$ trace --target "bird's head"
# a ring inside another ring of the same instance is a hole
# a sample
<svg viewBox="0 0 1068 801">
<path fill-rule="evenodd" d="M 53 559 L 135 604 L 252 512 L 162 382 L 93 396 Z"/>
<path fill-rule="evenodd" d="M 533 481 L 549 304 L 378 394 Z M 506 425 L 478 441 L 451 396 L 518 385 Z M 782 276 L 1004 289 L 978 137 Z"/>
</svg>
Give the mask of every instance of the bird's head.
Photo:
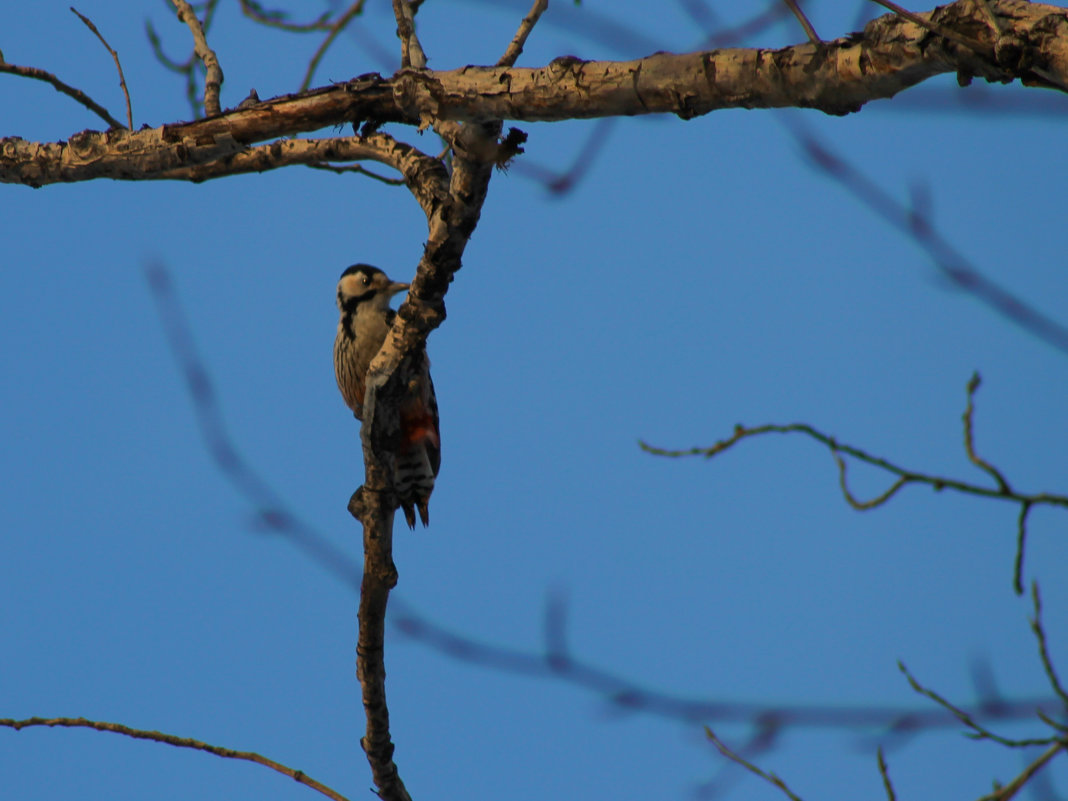
<svg viewBox="0 0 1068 801">
<path fill-rule="evenodd" d="M 409 284 L 391 281 L 381 269 L 365 264 L 356 264 L 347 268 L 342 274 L 338 283 L 337 294 L 337 304 L 342 313 L 354 313 L 362 304 L 387 307 L 392 296 L 409 288 Z"/>
</svg>

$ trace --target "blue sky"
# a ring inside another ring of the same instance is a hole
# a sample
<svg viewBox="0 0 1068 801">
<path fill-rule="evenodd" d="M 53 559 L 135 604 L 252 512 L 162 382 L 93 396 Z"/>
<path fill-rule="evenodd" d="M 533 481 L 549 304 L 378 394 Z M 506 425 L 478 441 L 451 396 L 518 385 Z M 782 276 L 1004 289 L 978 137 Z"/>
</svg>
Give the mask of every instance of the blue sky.
<svg viewBox="0 0 1068 801">
<path fill-rule="evenodd" d="M 739 423 L 805 422 L 910 468 L 989 484 L 964 456 L 960 422 L 968 377 L 978 369 L 977 448 L 1022 490 L 1066 493 L 1068 358 L 942 280 L 923 252 L 806 163 L 777 113 L 737 110 L 683 122 L 675 118 L 623 120 L 611 126 L 583 182 L 556 197 L 518 167 L 494 177 L 482 217 L 448 297 L 448 320 L 429 340 L 442 419 L 443 463 L 428 531 L 397 530 L 398 603 L 475 640 L 538 654 L 548 597 L 564 596 L 572 656 L 651 690 L 708 701 L 793 705 L 924 707 L 895 667 L 903 659 L 922 681 L 963 705 L 978 700 L 973 673 L 985 664 L 1004 698 L 1049 696 L 1029 624 L 1030 602 L 1011 593 L 1016 507 L 912 486 L 884 508 L 860 514 L 843 503 L 830 455 L 803 438 L 752 439 L 711 462 L 658 460 L 637 449 L 638 438 L 669 448 L 712 444 Z M 1 420 L 0 717 L 87 716 L 263 753 L 359 799 L 372 782 L 358 743 L 364 723 L 354 671 L 356 594 L 322 565 L 253 525 L 255 510 L 212 464 L 143 272 L 150 261 L 166 263 L 236 446 L 298 518 L 357 559 L 361 535 L 344 507 L 363 475 L 357 428 L 338 396 L 331 370 L 335 280 L 348 263 L 370 261 L 402 281 L 412 274 L 426 234 L 422 213 L 405 192 L 362 178 L 294 168 L 200 184 L 99 182 L 34 190 L 6 185 L 0 225 Z M 690 798 L 711 779 L 729 777 L 728 797 L 782 797 L 722 761 L 699 726 L 617 708 L 582 687 L 460 663 L 391 629 L 386 648 L 395 756 L 413 798 Z M 984 274 L 1066 323 L 1063 99 L 1039 90 L 976 86 L 962 92 L 1045 101 L 1046 113 L 916 111 L 907 94 L 844 119 L 795 112 L 824 142 L 899 199 L 926 186 L 937 228 Z M 312 798 L 309 790 L 257 767 L 91 731 L 0 730 L 0 766 L 10 798 Z M 519 63 L 538 66 L 561 54 L 618 59 L 693 48 L 702 36 L 680 3 L 554 3 Z M 0 46 L 7 61 L 50 69 L 120 114 L 122 102 L 110 57 L 61 2 L 10 8 Z M 965 739 L 953 727 L 896 744 L 887 754 L 899 797 L 978 797 L 1023 769 L 1021 755 Z M 874 753 L 878 731 L 792 730 L 757 760 L 807 798 L 882 797 Z M 148 13 L 172 55 L 185 58 L 189 33 L 156 4 L 79 5 L 121 54 L 138 127 L 189 118 L 180 80 L 155 64 L 142 29 Z M 318 42 L 255 27 L 226 3 L 210 36 L 226 75 L 222 105 L 294 91 Z M 497 60 L 528 2 L 426 4 L 420 13 L 423 44 L 435 69 Z M 1041 581 L 1054 659 L 1068 673 L 1065 511 L 1033 510 L 1024 579 Z M 57 141 L 98 121 L 44 84 L 0 75 L 1 133 Z M 377 2 L 322 63 L 315 84 L 390 68 L 365 43 L 396 53 L 388 3 Z M 528 124 L 527 162 L 562 170 L 577 154 L 595 123 Z M 855 28 L 856 5 L 814 4 L 813 24 L 827 39 Z M 853 488 L 865 498 L 886 488 L 886 477 L 854 465 Z M 774 47 L 803 40 L 794 24 L 779 25 L 749 43 Z M 744 744 L 749 728 L 709 721 L 728 742 Z M 959 94 L 952 76 L 932 83 L 948 106 Z M 1014 736 L 1044 734 L 1037 723 L 1000 729 Z M 1068 770 L 1050 769 L 1063 794 Z"/>
</svg>

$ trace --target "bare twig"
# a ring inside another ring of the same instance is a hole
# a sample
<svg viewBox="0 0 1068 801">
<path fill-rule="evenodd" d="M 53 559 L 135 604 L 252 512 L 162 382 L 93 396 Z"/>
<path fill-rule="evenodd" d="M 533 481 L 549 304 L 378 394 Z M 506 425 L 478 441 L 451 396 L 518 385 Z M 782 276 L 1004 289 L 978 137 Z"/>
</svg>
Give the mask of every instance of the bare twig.
<svg viewBox="0 0 1068 801">
<path fill-rule="evenodd" d="M 311 162 L 305 166 L 314 169 L 331 172 L 337 174 L 355 173 L 364 175 L 374 180 L 390 186 L 403 186 L 407 182 L 402 178 L 390 178 L 386 176 L 380 175 L 357 164 L 353 165 L 336 165 L 324 162 Z"/>
<path fill-rule="evenodd" d="M 58 91 L 69 96 L 96 114 L 108 124 L 110 128 L 121 128 L 125 127 L 122 123 L 115 119 L 106 109 L 80 90 L 71 86 L 60 80 L 54 75 L 42 69 L 6 63 L 0 57 L 0 72 L 38 80 L 49 83 Z"/>
<path fill-rule="evenodd" d="M 316 19 L 309 23 L 294 23 L 286 21 L 286 12 L 280 11 L 268 11 L 259 3 L 252 0 L 240 0 L 242 12 L 251 19 L 263 25 L 291 32 L 305 33 L 330 30 L 331 25 L 328 21 L 330 14 L 329 10 L 325 11 Z"/>
<path fill-rule="evenodd" d="M 877 753 L 878 766 L 887 796 L 888 801 L 896 801 L 896 796 L 888 771 L 888 767 L 884 755 L 882 746 L 879 746 Z"/>
<path fill-rule="evenodd" d="M 531 9 L 521 22 L 515 35 L 505 52 L 499 60 L 496 65 L 509 67 L 513 66 L 522 52 L 526 41 L 537 22 L 548 7 L 548 0 L 534 0 Z"/>
<path fill-rule="evenodd" d="M 345 796 L 306 775 L 303 771 L 293 769 L 253 752 L 246 752 L 212 745 L 189 738 L 183 738 L 155 731 L 136 729 L 121 724 L 90 720 L 85 718 L 50 718 L 35 717 L 21 720 L 0 719 L 0 726 L 8 727 L 17 731 L 27 727 L 43 726 L 78 727 L 119 734 L 134 738 L 162 743 L 177 747 L 198 750 L 224 758 L 249 761 L 274 770 L 310 788 L 335 801 L 348 801 Z"/>
<path fill-rule="evenodd" d="M 818 141 L 814 134 L 795 117 L 787 118 L 781 117 L 813 165 L 833 179 L 882 218 L 907 234 L 930 256 L 939 272 L 958 288 L 968 293 L 1030 334 L 1063 352 L 1068 354 L 1068 328 L 1042 313 L 979 272 L 938 233 L 928 218 L 916 214 L 905 204 L 898 201 L 874 182 Z"/>
<path fill-rule="evenodd" d="M 908 484 L 925 484 L 938 491 L 950 489 L 967 494 L 1010 501 L 1021 505 L 1017 526 L 1017 548 L 1014 563 L 1013 583 L 1017 594 L 1022 594 L 1022 577 L 1027 517 L 1032 507 L 1038 505 L 1058 506 L 1068 509 L 1068 496 L 1047 493 L 1025 494 L 1014 490 L 1001 472 L 978 456 L 975 450 L 973 428 L 974 394 L 981 383 L 977 372 L 967 384 L 968 402 L 963 416 L 965 448 L 969 460 L 994 477 L 999 486 L 992 488 L 906 469 L 858 448 L 845 444 L 807 424 L 798 423 L 785 425 L 769 424 L 748 428 L 741 425 L 736 426 L 733 435 L 710 446 L 676 450 L 662 449 L 639 440 L 639 446 L 648 453 L 674 458 L 689 456 L 715 457 L 744 439 L 769 433 L 801 433 L 828 446 L 839 470 L 839 484 L 844 497 L 852 508 L 862 511 L 873 509 L 887 502 Z M 848 487 L 846 464 L 840 454 L 845 454 L 897 476 L 895 482 L 885 491 L 871 500 L 861 501 L 854 496 Z"/>
<path fill-rule="evenodd" d="M 1017 538 L 1014 562 L 1014 577 L 1013 582 L 1014 590 L 1017 595 L 1023 595 L 1023 567 L 1027 533 L 1027 519 L 1033 503 L 1024 500 L 1021 504 L 1017 522 Z"/>
<path fill-rule="evenodd" d="M 183 76 L 185 83 L 186 96 L 195 118 L 201 117 L 204 111 L 203 103 L 198 95 L 197 86 L 197 71 L 204 68 L 202 61 L 198 58 L 195 49 L 185 61 L 176 61 L 167 56 L 163 49 L 161 38 L 150 20 L 146 24 L 146 34 L 152 47 L 157 60 L 166 68 Z M 204 17 L 201 26 L 205 34 L 210 28 L 219 0 L 206 0 L 203 5 Z"/>
<path fill-rule="evenodd" d="M 1068 741 L 1061 741 L 1053 744 L 1034 761 L 1026 767 L 1024 771 L 1011 782 L 992 793 L 980 798 L 979 801 L 1008 801 L 1012 798 L 1061 750 L 1068 750 Z"/>
<path fill-rule="evenodd" d="M 397 23 L 397 35 L 401 42 L 402 58 L 401 68 L 411 67 L 417 69 L 422 69 L 426 67 L 426 57 L 416 34 L 413 9 L 408 0 L 392 0 L 392 5 Z"/>
<path fill-rule="evenodd" d="M 1032 596 L 1034 612 L 1034 616 L 1031 622 L 1031 628 L 1037 639 L 1042 664 L 1051 686 L 1056 694 L 1064 703 L 1066 712 L 1068 709 L 1068 693 L 1060 681 L 1052 661 L 1048 648 L 1045 631 L 1042 621 L 1042 607 L 1038 582 L 1032 581 Z"/>
<path fill-rule="evenodd" d="M 974 739 L 985 740 L 990 740 L 1009 747 L 1018 748 L 1033 746 L 1047 745 L 1057 742 L 1059 738 L 1055 736 L 1042 738 L 1010 739 L 997 734 L 978 723 L 972 715 L 963 709 L 956 706 L 936 692 L 920 684 L 910 673 L 904 663 L 899 661 L 897 666 L 906 677 L 911 687 L 918 693 L 932 700 L 950 712 L 963 724 L 973 731 L 968 736 Z"/>
<path fill-rule="evenodd" d="M 767 424 L 754 427 L 737 426 L 732 436 L 707 447 L 673 450 L 656 447 L 639 440 L 640 448 L 650 454 L 674 458 L 693 456 L 712 458 L 727 450 L 742 440 L 769 433 L 800 433 L 824 444 L 833 452 L 846 454 L 897 476 L 907 483 L 925 484 L 939 491 L 949 489 L 968 494 L 1011 501 L 1016 503 L 1043 504 L 1068 508 L 1068 496 L 1046 493 L 1027 495 L 1016 492 L 1009 493 L 944 477 L 930 475 L 906 469 L 856 447 L 841 442 L 807 424 L 797 423 L 785 425 Z"/>
<path fill-rule="evenodd" d="M 967 404 L 962 417 L 964 425 L 964 443 L 966 453 L 970 461 L 993 477 L 998 485 L 1001 494 L 1011 496 L 1013 491 L 1001 472 L 988 462 L 979 457 L 974 446 L 973 422 L 974 408 L 973 402 L 975 393 L 981 384 L 981 377 L 977 371 L 967 383 Z"/>
<path fill-rule="evenodd" d="M 178 11 L 178 18 L 188 26 L 194 39 L 194 52 L 204 65 L 206 72 L 204 87 L 204 107 L 206 115 L 215 115 L 221 113 L 220 96 L 221 85 L 224 79 L 223 73 L 216 54 L 208 45 L 202 24 L 187 0 L 171 0 Z"/>
<path fill-rule="evenodd" d="M 815 31 L 811 23 L 803 12 L 797 0 L 783 0 L 797 19 L 801 25 L 812 44 L 819 45 L 822 41 Z"/>
<path fill-rule="evenodd" d="M 714 734 L 710 727 L 705 727 L 706 736 L 723 756 L 740 765 L 780 790 L 792 801 L 803 801 L 785 783 L 785 782 L 773 773 L 766 772 L 754 764 L 733 751 Z"/>
<path fill-rule="evenodd" d="M 108 43 L 92 21 L 88 18 L 79 12 L 73 6 L 69 9 L 81 19 L 84 24 L 94 33 L 113 58 L 119 75 L 121 88 L 125 97 L 128 125 L 128 129 L 133 130 L 132 111 L 131 100 L 119 58 L 117 53 Z"/>
<path fill-rule="evenodd" d="M 328 34 L 312 56 L 299 90 L 302 92 L 308 89 L 314 76 L 315 71 L 326 52 L 337 37 L 348 25 L 354 17 L 362 13 L 365 0 L 356 0 L 335 22 L 330 25 Z"/>
<path fill-rule="evenodd" d="M 831 452 L 839 470 L 839 485 L 844 497 L 851 507 L 859 511 L 865 511 L 876 508 L 890 500 L 909 480 L 905 477 L 900 477 L 883 493 L 867 501 L 861 501 L 854 496 L 849 488 L 847 481 L 847 466 L 845 460 L 841 458 L 836 449 L 832 448 Z"/>
</svg>

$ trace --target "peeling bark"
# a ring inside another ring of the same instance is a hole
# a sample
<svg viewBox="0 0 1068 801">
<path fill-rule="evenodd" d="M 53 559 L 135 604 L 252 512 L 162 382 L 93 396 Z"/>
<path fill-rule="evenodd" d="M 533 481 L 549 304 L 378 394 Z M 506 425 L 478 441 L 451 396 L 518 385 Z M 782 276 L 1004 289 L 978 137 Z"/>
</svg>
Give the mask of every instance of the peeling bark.
<svg viewBox="0 0 1068 801">
<path fill-rule="evenodd" d="M 340 124 L 399 122 L 422 127 L 447 121 L 463 122 L 505 120 L 543 121 L 670 112 L 687 119 L 725 108 L 807 107 L 833 114 L 853 113 L 872 100 L 886 98 L 937 74 L 956 72 L 963 85 L 975 77 L 1004 82 L 1019 79 L 1028 85 L 1068 88 L 1068 10 L 1016 0 L 988 0 L 1001 30 L 995 31 L 973 0 L 961 0 L 917 17 L 954 38 L 954 42 L 915 22 L 890 14 L 871 21 L 862 32 L 820 44 L 807 43 L 780 49 L 724 49 L 685 54 L 657 53 L 635 61 L 617 62 L 559 58 L 537 69 L 471 66 L 444 72 L 406 68 L 387 80 L 371 74 L 332 86 L 277 98 L 196 121 L 137 131 L 82 132 L 65 142 L 45 144 L 14 138 L 0 139 L 0 181 L 32 186 L 105 177 L 126 180 L 177 178 L 196 180 L 250 169 L 248 150 L 255 143 Z M 290 162 L 259 151 L 254 169 L 270 169 Z"/>
</svg>

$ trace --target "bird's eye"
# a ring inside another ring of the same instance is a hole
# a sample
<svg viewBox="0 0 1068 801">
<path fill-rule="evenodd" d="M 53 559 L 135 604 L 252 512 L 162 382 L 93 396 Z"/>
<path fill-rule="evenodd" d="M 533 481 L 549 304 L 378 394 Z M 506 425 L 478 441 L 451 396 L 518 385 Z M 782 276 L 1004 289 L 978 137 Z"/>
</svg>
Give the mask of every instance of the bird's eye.
<svg viewBox="0 0 1068 801">
<path fill-rule="evenodd" d="M 361 274 L 361 280 L 364 286 L 368 285 L 370 281 L 369 277 L 365 274 Z"/>
</svg>

